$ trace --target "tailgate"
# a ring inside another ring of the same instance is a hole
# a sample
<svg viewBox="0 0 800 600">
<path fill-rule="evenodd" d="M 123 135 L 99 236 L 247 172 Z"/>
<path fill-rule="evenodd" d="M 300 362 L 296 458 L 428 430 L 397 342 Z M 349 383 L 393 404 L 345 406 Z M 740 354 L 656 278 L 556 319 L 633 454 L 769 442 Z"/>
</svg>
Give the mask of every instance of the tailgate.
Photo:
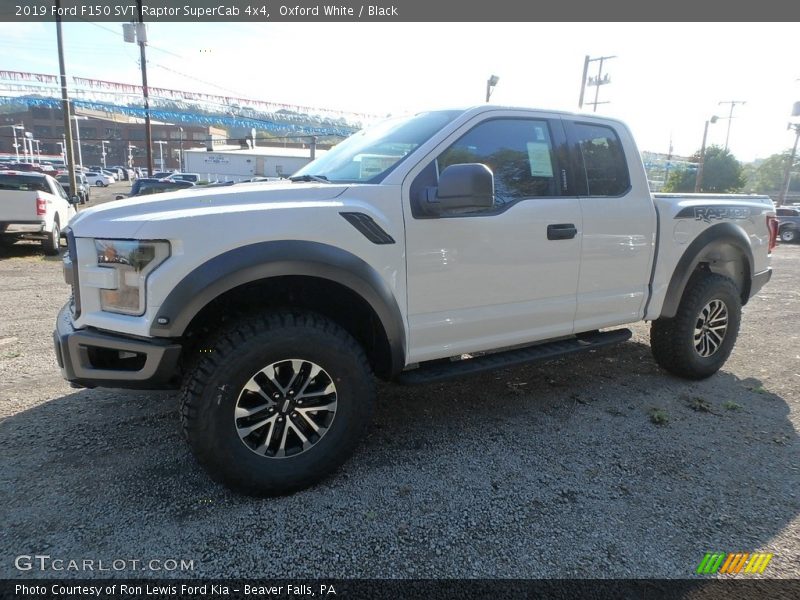
<svg viewBox="0 0 800 600">
<path fill-rule="evenodd" d="M 0 222 L 5 223 L 34 222 L 44 220 L 42 216 L 37 216 L 36 207 L 37 192 L 33 191 L 20 191 L 4 190 L 0 189 Z"/>
</svg>

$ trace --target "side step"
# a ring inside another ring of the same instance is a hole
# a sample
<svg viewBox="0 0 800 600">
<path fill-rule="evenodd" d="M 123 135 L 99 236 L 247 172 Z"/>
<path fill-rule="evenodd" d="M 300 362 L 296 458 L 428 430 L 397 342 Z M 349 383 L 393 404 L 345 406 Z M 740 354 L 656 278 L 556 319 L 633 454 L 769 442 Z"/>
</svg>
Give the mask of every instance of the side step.
<svg viewBox="0 0 800 600">
<path fill-rule="evenodd" d="M 428 365 L 424 363 L 418 368 L 401 373 L 396 382 L 406 385 L 415 385 L 442 381 L 520 365 L 551 360 L 572 354 L 599 348 L 626 341 L 631 337 L 632 333 L 628 328 L 583 335 L 579 338 L 571 338 L 460 360 L 445 363 L 438 361 Z"/>
</svg>

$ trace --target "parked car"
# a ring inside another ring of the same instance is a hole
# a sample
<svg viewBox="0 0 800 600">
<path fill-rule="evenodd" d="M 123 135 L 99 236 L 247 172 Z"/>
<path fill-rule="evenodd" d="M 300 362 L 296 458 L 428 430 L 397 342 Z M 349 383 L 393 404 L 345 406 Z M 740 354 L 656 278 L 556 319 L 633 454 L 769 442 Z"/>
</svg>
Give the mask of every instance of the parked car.
<svg viewBox="0 0 800 600">
<path fill-rule="evenodd" d="M 193 453 L 214 479 L 246 494 L 288 494 L 328 476 L 353 453 L 376 405 L 373 375 L 405 385 L 432 382 L 582 353 L 628 340 L 633 333 L 623 325 L 648 320 L 653 357 L 664 370 L 692 381 L 711 377 L 725 364 L 737 340 L 742 308 L 771 278 L 770 260 L 778 232 L 774 204 L 768 196 L 651 194 L 634 137 L 622 122 L 607 118 L 530 109 L 482 106 L 468 110 L 432 111 L 394 119 L 352 136 L 284 182 L 236 185 L 204 191 L 173 193 L 167 203 L 154 198 L 105 205 L 78 215 L 69 226 L 70 258 L 63 269 L 77 302 L 63 306 L 56 320 L 55 350 L 64 378 L 76 385 L 149 389 L 183 387 L 179 409 L 183 432 Z M 487 421 L 482 432 L 491 437 L 493 424 Z M 517 452 L 513 446 L 492 451 Z"/>
<path fill-rule="evenodd" d="M 84 204 L 90 200 L 90 188 L 91 187 L 84 174 L 80 173 L 76 173 L 76 181 L 78 188 L 76 192 L 81 204 Z M 72 191 L 71 191 L 70 178 L 68 174 L 57 175 L 56 180 L 61 184 L 68 196 L 74 195 Z"/>
<path fill-rule="evenodd" d="M 786 243 L 797 242 L 800 238 L 800 208 L 788 207 L 777 207 L 776 212 L 778 218 L 779 234 L 781 241 Z"/>
<path fill-rule="evenodd" d="M 77 196 L 69 196 L 58 182 L 49 175 L 29 172 L 13 171 L 0 171 L 0 244 L 7 246 L 21 239 L 32 239 L 41 240 L 45 254 L 52 255 L 58 254 L 60 246 L 61 230 L 77 212 L 75 206 L 79 201 Z"/>
<path fill-rule="evenodd" d="M 118 179 L 120 181 L 125 180 L 123 181 L 128 181 L 132 179 L 134 175 L 133 170 L 124 166 L 116 166 L 112 168 L 116 168 L 120 175 Z"/>
<path fill-rule="evenodd" d="M 84 171 L 84 174 L 88 181 L 99 187 L 105 187 L 115 182 L 114 177 L 101 171 Z"/>
<path fill-rule="evenodd" d="M 123 199 L 127 197 L 131 197 L 148 195 L 183 189 L 194 187 L 194 183 L 183 181 L 172 181 L 163 179 L 147 178 L 140 178 L 135 180 L 128 195 L 117 195 L 115 199 Z"/>
<path fill-rule="evenodd" d="M 171 176 L 175 173 L 171 171 L 156 171 L 152 176 L 152 178 L 157 179 L 163 179 Z"/>
<path fill-rule="evenodd" d="M 200 175 L 196 173 L 187 173 L 177 172 L 172 174 L 165 178 L 166 180 L 175 181 L 186 181 L 191 182 L 197 184 L 200 180 Z"/>
</svg>

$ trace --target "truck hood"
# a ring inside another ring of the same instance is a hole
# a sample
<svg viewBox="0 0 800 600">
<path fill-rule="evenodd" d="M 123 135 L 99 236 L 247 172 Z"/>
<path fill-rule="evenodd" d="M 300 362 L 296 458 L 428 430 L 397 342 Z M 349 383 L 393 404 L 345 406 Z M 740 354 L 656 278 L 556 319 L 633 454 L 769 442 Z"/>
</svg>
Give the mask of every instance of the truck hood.
<svg viewBox="0 0 800 600">
<path fill-rule="evenodd" d="M 195 216 L 253 210 L 290 208 L 299 204 L 307 206 L 311 203 L 323 203 L 331 201 L 341 195 L 349 187 L 345 185 L 314 183 L 284 183 L 264 182 L 233 185 L 229 187 L 193 188 L 165 193 L 128 198 L 106 203 L 80 211 L 70 222 L 69 226 L 77 237 L 136 238 L 138 232 L 147 222 L 189 218 Z"/>
</svg>

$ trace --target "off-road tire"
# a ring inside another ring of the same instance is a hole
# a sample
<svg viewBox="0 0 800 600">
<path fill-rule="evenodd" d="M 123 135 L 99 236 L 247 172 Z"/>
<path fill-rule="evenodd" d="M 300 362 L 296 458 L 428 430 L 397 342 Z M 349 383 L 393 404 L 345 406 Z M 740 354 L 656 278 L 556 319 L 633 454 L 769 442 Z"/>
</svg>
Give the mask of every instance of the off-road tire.
<svg viewBox="0 0 800 600">
<path fill-rule="evenodd" d="M 61 233 L 58 218 L 54 220 L 53 228 L 46 239 L 42 240 L 42 245 L 44 254 L 50 256 L 58 255 L 60 251 L 60 239 Z"/>
<path fill-rule="evenodd" d="M 195 457 L 213 479 L 236 491 L 251 495 L 268 496 L 287 494 L 308 487 L 334 472 L 352 453 L 371 419 L 375 400 L 374 382 L 369 364 L 362 348 L 342 327 L 315 313 L 285 311 L 254 317 L 244 317 L 234 322 L 208 343 L 185 379 L 180 400 L 180 414 L 183 433 Z M 246 445 L 239 435 L 234 415 L 239 397 L 246 383 L 267 365 L 291 359 L 311 361 L 325 370 L 336 387 L 336 413 L 325 434 L 308 449 L 296 455 L 279 458 L 259 455 Z"/>
<path fill-rule="evenodd" d="M 698 380 L 706 378 L 717 372 L 727 360 L 734 346 L 739 329 L 741 314 L 741 298 L 739 290 L 733 281 L 722 275 L 701 271 L 694 274 L 687 285 L 675 316 L 671 318 L 661 318 L 652 322 L 650 335 L 651 349 L 656 362 L 663 368 L 673 374 L 687 379 Z M 703 309 L 713 300 L 722 300 L 727 310 L 727 328 L 724 337 L 717 350 L 709 356 L 701 356 L 695 346 L 695 329 Z"/>
</svg>

